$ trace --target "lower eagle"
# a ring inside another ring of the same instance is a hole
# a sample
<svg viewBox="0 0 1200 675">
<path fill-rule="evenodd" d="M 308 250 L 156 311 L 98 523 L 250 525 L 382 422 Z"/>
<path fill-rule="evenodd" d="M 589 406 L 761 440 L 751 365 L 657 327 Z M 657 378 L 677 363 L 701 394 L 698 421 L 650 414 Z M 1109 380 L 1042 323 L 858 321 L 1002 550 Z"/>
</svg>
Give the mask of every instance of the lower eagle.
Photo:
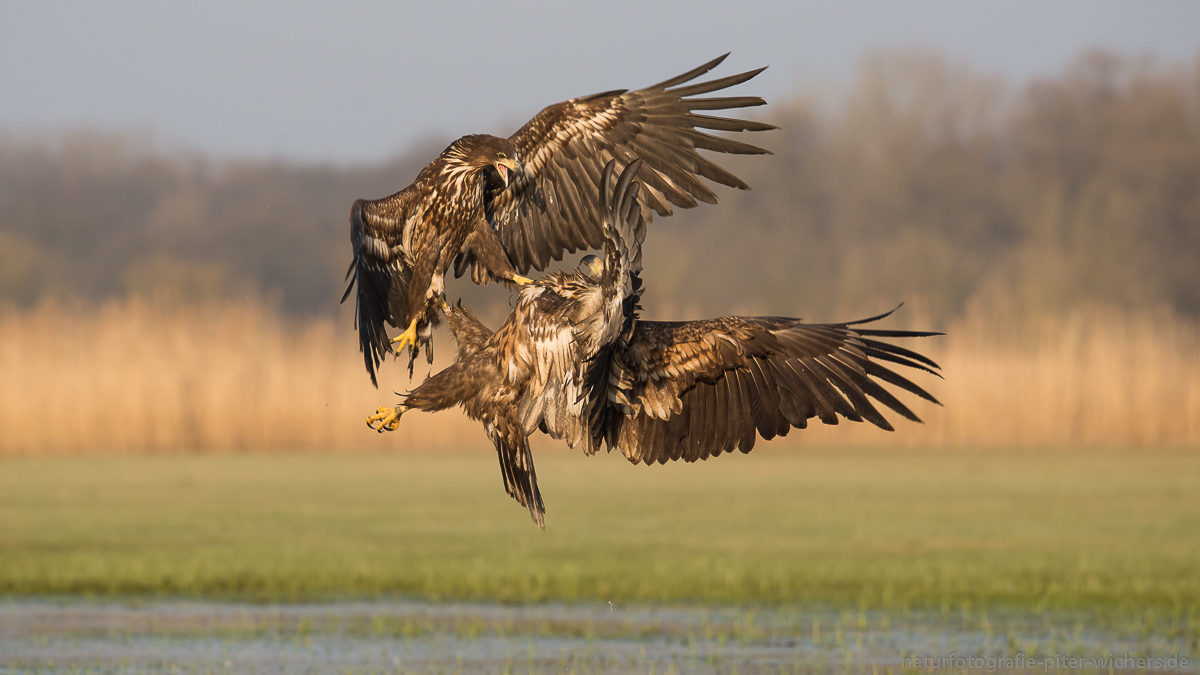
<svg viewBox="0 0 1200 675">
<path fill-rule="evenodd" d="M 659 322 L 639 319 L 641 245 L 645 236 L 645 219 L 638 203 L 640 160 L 628 164 L 610 189 L 615 163 L 607 163 L 600 180 L 604 259 L 587 255 L 573 273 L 557 272 L 522 288 L 515 309 L 494 334 L 462 305 L 441 304 L 459 346 L 458 360 L 411 391 L 396 408 L 381 407 L 366 423 L 381 432 L 397 429 L 402 413 L 414 409 L 438 411 L 460 404 L 469 417 L 482 422 L 497 451 L 506 490 L 544 528 L 544 507 L 527 438 L 538 430 L 592 455 L 602 447 L 620 450 L 632 463 L 692 462 L 735 450 L 750 452 L 759 436 L 768 440 L 806 426 L 810 418 L 837 425 L 839 417 L 892 430 L 877 403 L 916 423 L 922 420 L 878 382 L 885 382 L 935 404 L 935 397 L 884 363 L 937 374 L 938 364 L 919 354 L 877 338 L 926 338 L 940 333 L 861 328 L 892 313 L 841 324 L 807 324 L 796 318 L 731 316 L 699 321 Z"/>
</svg>

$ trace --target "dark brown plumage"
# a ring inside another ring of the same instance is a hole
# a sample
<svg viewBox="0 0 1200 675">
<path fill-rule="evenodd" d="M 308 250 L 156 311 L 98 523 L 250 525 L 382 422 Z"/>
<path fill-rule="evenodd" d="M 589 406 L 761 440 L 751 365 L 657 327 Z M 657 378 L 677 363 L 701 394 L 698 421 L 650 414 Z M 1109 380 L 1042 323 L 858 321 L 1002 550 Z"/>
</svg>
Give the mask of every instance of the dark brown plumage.
<svg viewBox="0 0 1200 675">
<path fill-rule="evenodd" d="M 840 324 L 806 324 L 798 319 L 778 317 L 725 317 L 704 321 L 658 322 L 639 320 L 641 244 L 645 234 L 644 218 L 633 200 L 637 183 L 629 183 L 635 163 L 623 174 L 601 221 L 605 237 L 605 260 L 585 261 L 574 274 L 556 273 L 522 290 L 515 309 L 494 335 L 462 307 L 445 309 L 460 348 L 460 360 L 418 387 L 403 400 L 399 412 L 416 407 L 430 412 L 461 404 L 470 417 L 481 420 L 496 445 L 508 493 L 528 508 L 537 525 L 544 526 L 544 509 L 526 437 L 539 430 L 593 455 L 602 446 L 619 450 L 633 463 L 700 460 L 736 449 L 749 453 L 759 436 L 768 440 L 805 426 L 812 417 L 836 425 L 840 417 L 892 430 L 878 404 L 918 423 L 920 418 L 878 382 L 883 381 L 936 404 L 936 398 L 886 364 L 902 366 L 936 374 L 937 364 L 922 355 L 879 339 L 932 336 L 938 333 L 862 328 L 891 314 Z M 368 423 L 394 429 L 399 413 L 383 408 Z M 612 163 L 604 169 L 601 185 L 606 192 Z"/>
<path fill-rule="evenodd" d="M 444 274 L 467 239 L 471 237 L 492 272 L 498 277 L 514 281 L 515 275 L 485 218 L 484 197 L 491 184 L 506 184 L 518 166 L 516 147 L 506 139 L 476 134 L 458 139 L 421 172 L 411 186 L 389 197 L 374 201 L 357 200 L 352 207 L 350 221 L 354 258 L 347 276 L 351 282 L 342 299 L 343 303 L 357 284 L 356 315 L 366 367 L 375 384 L 376 371 L 386 353 L 392 350 L 383 322 L 417 333 L 410 338 L 410 370 L 421 346 L 425 346 L 431 363 L 430 334 L 438 319 L 437 304 L 444 291 Z"/>
<path fill-rule="evenodd" d="M 610 192 L 609 185 L 615 162 L 610 162 L 603 171 L 602 188 L 605 192 L 601 218 L 606 237 L 604 267 L 584 265 L 574 273 L 556 272 L 522 289 L 515 309 L 494 335 L 463 307 L 443 306 L 459 346 L 459 361 L 424 381 L 405 397 L 398 408 L 382 408 L 367 422 L 382 431 L 395 429 L 402 413 L 413 408 L 434 412 L 460 404 L 470 418 L 482 422 L 497 451 L 507 492 L 528 509 L 536 524 L 544 527 L 544 508 L 527 439 L 538 428 L 573 445 L 583 440 L 586 399 L 581 365 L 604 345 L 616 340 L 626 308 L 625 299 L 633 296 L 629 266 L 640 259 L 640 239 L 645 233 L 645 221 L 635 197 L 641 185 L 632 181 L 642 163 L 636 160 L 628 166 Z"/>
<path fill-rule="evenodd" d="M 649 464 L 681 459 L 690 462 L 733 451 L 750 452 L 758 435 L 766 440 L 785 435 L 793 428 L 804 428 L 814 416 L 827 424 L 837 424 L 839 416 L 855 422 L 867 421 L 890 432 L 893 428 L 877 408 L 878 403 L 915 422 L 922 420 L 875 380 L 886 382 L 936 404 L 934 396 L 880 362 L 887 362 L 936 374 L 936 363 L 914 352 L 874 338 L 920 338 L 938 333 L 860 328 L 889 314 L 842 324 L 805 324 L 799 319 L 776 317 L 724 317 L 707 321 L 672 322 L 636 321 L 628 339 L 609 346 L 611 353 L 601 357 L 607 363 L 596 376 L 589 422 L 589 455 L 604 445 L 618 449 L 632 462 Z"/>
<path fill-rule="evenodd" d="M 696 113 L 764 105 L 761 97 L 696 97 L 743 83 L 763 69 L 682 87 L 722 63 L 723 56 L 680 76 L 638 91 L 612 91 L 571 100 L 544 109 L 509 139 L 471 135 L 458 140 L 422 171 L 412 185 L 385 199 L 355 201 L 350 218 L 354 256 L 346 298 L 357 282 L 357 317 L 361 349 L 372 380 L 385 355 L 394 350 L 383 323 L 413 332 L 401 334 L 410 348 L 409 370 L 420 346 L 428 347 L 447 268 L 453 261 L 458 277 L 470 270 L 477 284 L 493 280 L 511 281 L 532 269 L 542 270 L 565 254 L 602 245 L 598 180 L 604 164 L 615 159 L 617 173 L 637 157 L 648 167 L 642 172 L 644 214 L 670 215 L 673 206 L 691 208 L 699 202 L 716 203 L 717 197 L 702 179 L 745 190 L 745 182 L 698 154 L 698 149 L 735 154 L 765 154 L 761 148 L 699 131 L 757 131 L 774 129 L 774 125 Z M 500 152 L 513 162 L 502 169 Z"/>
</svg>

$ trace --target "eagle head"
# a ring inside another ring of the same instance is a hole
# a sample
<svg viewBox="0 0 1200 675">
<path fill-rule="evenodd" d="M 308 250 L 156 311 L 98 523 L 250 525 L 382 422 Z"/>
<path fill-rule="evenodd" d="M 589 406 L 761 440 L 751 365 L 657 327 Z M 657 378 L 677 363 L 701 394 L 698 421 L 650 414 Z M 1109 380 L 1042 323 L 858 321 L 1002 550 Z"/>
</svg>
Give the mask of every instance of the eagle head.
<svg viewBox="0 0 1200 675">
<path fill-rule="evenodd" d="M 602 277 L 604 270 L 604 261 L 596 255 L 588 255 L 581 259 L 578 268 L 579 272 L 588 280 L 594 282 L 598 282 Z"/>
<path fill-rule="evenodd" d="M 517 149 L 514 143 L 508 139 L 487 135 L 470 135 L 462 137 L 452 145 L 450 155 L 476 171 L 484 172 L 490 183 L 497 178 L 505 188 L 510 183 L 513 173 L 522 171 Z"/>
</svg>

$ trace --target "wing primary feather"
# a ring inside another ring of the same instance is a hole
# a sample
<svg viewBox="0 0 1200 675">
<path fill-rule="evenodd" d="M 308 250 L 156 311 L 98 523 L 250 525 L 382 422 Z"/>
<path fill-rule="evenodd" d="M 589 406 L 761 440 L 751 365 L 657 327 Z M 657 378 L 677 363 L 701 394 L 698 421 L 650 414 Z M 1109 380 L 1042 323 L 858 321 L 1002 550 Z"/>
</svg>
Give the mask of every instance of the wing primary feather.
<svg viewBox="0 0 1200 675">
<path fill-rule="evenodd" d="M 727 110 L 731 109 L 755 107 L 766 105 L 766 101 L 762 97 L 744 96 L 732 97 L 690 98 L 682 102 L 690 111 L 699 110 Z M 772 128 L 777 128 L 772 125 L 768 125 Z"/>
<path fill-rule="evenodd" d="M 691 113 L 686 117 L 695 127 L 728 132 L 751 131 L 768 131 L 778 129 L 775 125 L 756 121 L 705 115 L 701 114 Z"/>
<path fill-rule="evenodd" d="M 886 343 L 863 340 L 863 350 L 865 354 L 873 358 L 902 365 L 929 373 L 941 379 L 941 374 L 935 371 L 939 366 L 927 358 L 904 348 Z"/>
<path fill-rule="evenodd" d="M 877 329 L 855 329 L 854 332 L 860 335 L 875 337 L 904 338 L 945 336 L 943 332 L 927 331 L 893 330 Z"/>
<path fill-rule="evenodd" d="M 659 89 L 666 89 L 692 80 L 711 71 L 723 62 L 731 53 L 728 52 L 700 66 L 682 74 L 659 83 L 648 88 L 652 90 Z"/>
<path fill-rule="evenodd" d="M 852 421 L 859 422 L 864 421 L 859 407 L 855 402 L 858 396 L 847 393 L 847 387 L 856 394 L 861 394 L 854 385 L 846 380 L 840 368 L 825 355 L 812 358 L 810 365 L 811 369 L 831 385 L 835 393 L 833 400 L 839 414 Z"/>
<path fill-rule="evenodd" d="M 925 390 L 908 379 L 881 365 L 874 362 L 868 361 L 864 368 L 868 374 L 879 379 L 901 388 L 925 400 L 938 405 L 942 405 L 939 401 Z"/>
<path fill-rule="evenodd" d="M 890 392 L 881 385 L 868 377 L 863 376 L 859 384 L 864 392 L 892 410 L 913 422 L 922 423 L 922 420 Z"/>
<path fill-rule="evenodd" d="M 781 359 L 773 358 L 766 362 L 777 385 L 777 391 L 780 401 L 780 411 L 787 423 L 798 428 L 805 428 L 807 417 L 803 389 L 790 371 L 785 369 Z"/>
<path fill-rule="evenodd" d="M 688 135 L 692 140 L 696 148 L 729 154 L 744 155 L 769 155 L 773 153 L 757 146 L 742 142 L 701 132 L 696 130 L 689 130 Z"/>
<path fill-rule="evenodd" d="M 689 86 L 673 89 L 669 92 L 680 97 L 693 96 L 731 87 L 746 82 L 767 69 L 764 67 Z"/>
<path fill-rule="evenodd" d="M 849 406 L 849 410 L 842 410 L 843 416 L 855 422 L 870 421 L 880 427 L 889 430 L 893 430 L 885 419 L 881 417 L 847 373 L 842 370 L 837 363 L 827 356 L 823 356 L 814 359 L 814 369 L 818 368 L 823 369 L 825 378 L 842 392 L 844 403 Z"/>
<path fill-rule="evenodd" d="M 759 404 L 759 414 L 756 418 L 756 427 L 764 440 L 770 440 L 781 433 L 782 422 L 782 433 L 786 433 L 786 420 L 782 418 L 782 414 L 779 408 L 779 397 L 776 384 L 769 370 L 763 368 L 764 361 L 758 358 L 751 358 L 748 363 L 748 370 L 752 376 L 754 384 L 757 390 L 757 400 Z"/>
<path fill-rule="evenodd" d="M 788 359 L 785 363 L 803 384 L 816 408 L 816 415 L 821 422 L 830 425 L 838 425 L 837 408 L 833 401 L 839 397 L 824 380 L 810 370 L 811 359 L 795 360 Z"/>
</svg>

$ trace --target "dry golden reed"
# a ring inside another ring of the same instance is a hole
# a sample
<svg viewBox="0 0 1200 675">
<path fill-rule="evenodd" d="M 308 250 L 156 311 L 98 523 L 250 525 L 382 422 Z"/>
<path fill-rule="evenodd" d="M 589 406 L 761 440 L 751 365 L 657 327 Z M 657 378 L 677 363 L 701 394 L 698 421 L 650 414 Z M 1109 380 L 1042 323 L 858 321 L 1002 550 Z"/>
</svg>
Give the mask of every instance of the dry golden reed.
<svg viewBox="0 0 1200 675">
<path fill-rule="evenodd" d="M 406 416 L 400 431 L 382 436 L 367 429 L 364 420 L 378 405 L 393 405 L 397 397 L 391 392 L 410 388 L 406 367 L 388 363 L 375 390 L 363 366 L 350 318 L 291 321 L 262 304 L 250 302 L 175 308 L 135 300 L 94 307 L 48 304 L 32 310 L 0 312 L 0 452 L 8 454 L 134 452 L 147 450 L 332 449 L 459 445 L 472 441 L 490 447 L 479 426 L 456 414 Z M 439 368 L 453 353 L 450 336 L 441 336 Z M 418 363 L 417 378 L 429 371 L 423 358 Z"/>
<path fill-rule="evenodd" d="M 1117 448 L 1200 447 L 1200 329 L 1195 322 L 1161 312 L 1131 313 L 1110 308 L 1083 306 L 1063 316 L 1015 319 L 1002 312 L 974 312 L 948 326 L 946 336 L 908 345 L 938 360 L 945 379 L 926 387 L 945 405 L 940 408 L 923 402 L 914 409 L 926 424 L 912 425 L 903 420 L 894 421 L 897 431 L 882 441 L 864 425 L 841 425 L 832 433 L 817 431 L 822 441 L 869 443 L 909 446 L 1031 448 L 1113 447 Z M 912 378 L 924 386 L 930 379 Z"/>
<path fill-rule="evenodd" d="M 385 364 L 379 390 L 372 387 L 364 370 L 349 317 L 296 321 L 254 301 L 176 309 L 132 299 L 100 306 L 46 304 L 32 310 L 0 310 L 0 453 L 9 455 L 174 451 L 428 449 L 490 446 L 481 428 L 457 411 L 407 414 L 397 433 L 378 435 L 365 428 L 364 416 L 412 386 L 400 361 Z M 890 434 L 862 424 L 820 425 L 792 436 L 807 444 L 1036 448 L 1091 446 L 1131 447 L 1200 446 L 1200 335 L 1194 322 L 1155 314 L 1137 315 L 1095 308 L 1080 308 L 1064 318 L 1025 321 L 1019 328 L 979 312 L 952 325 L 947 336 L 910 344 L 941 362 L 945 381 L 917 374 L 914 378 L 941 399 L 946 407 L 916 406 L 926 425 L 911 424 L 890 414 L 898 430 Z M 454 357 L 450 335 L 440 333 L 435 371 Z M 417 379 L 430 370 L 419 360 Z"/>
</svg>

